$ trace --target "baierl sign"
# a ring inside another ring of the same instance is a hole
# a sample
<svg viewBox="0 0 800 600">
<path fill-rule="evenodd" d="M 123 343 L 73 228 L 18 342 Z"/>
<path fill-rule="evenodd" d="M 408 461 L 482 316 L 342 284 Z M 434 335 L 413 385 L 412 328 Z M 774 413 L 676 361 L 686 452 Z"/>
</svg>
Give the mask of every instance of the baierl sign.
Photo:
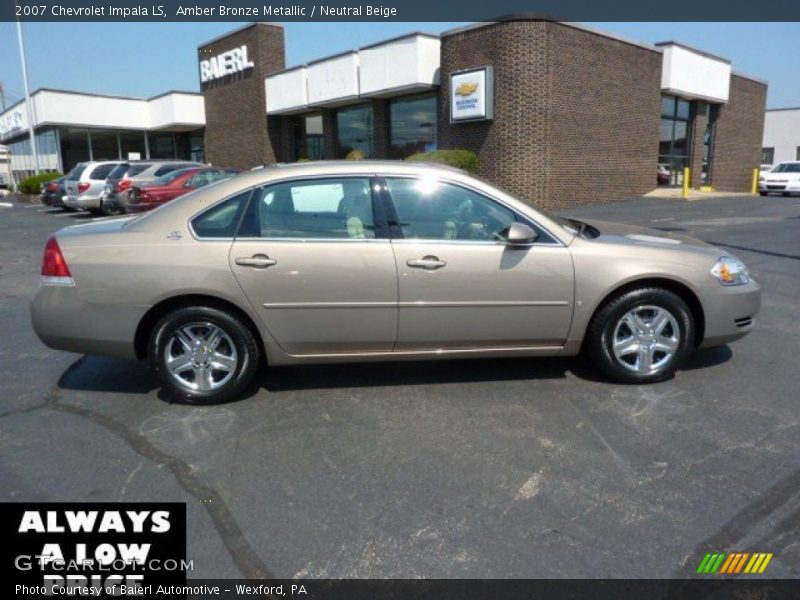
<svg viewBox="0 0 800 600">
<path fill-rule="evenodd" d="M 248 49 L 246 45 L 243 45 L 205 60 L 200 60 L 200 73 L 201 83 L 204 83 L 237 73 L 243 72 L 254 67 L 254 63 L 248 59 Z"/>
</svg>

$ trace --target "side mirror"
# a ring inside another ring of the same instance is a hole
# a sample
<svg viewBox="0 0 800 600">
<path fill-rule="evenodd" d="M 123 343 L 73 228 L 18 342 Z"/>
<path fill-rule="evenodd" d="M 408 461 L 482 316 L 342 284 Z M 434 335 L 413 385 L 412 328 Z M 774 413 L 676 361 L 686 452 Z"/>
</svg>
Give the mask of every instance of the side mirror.
<svg viewBox="0 0 800 600">
<path fill-rule="evenodd" d="M 538 233 L 528 225 L 520 222 L 515 222 L 510 225 L 507 238 L 507 244 L 513 246 L 526 246 L 534 243 L 538 237 Z"/>
</svg>

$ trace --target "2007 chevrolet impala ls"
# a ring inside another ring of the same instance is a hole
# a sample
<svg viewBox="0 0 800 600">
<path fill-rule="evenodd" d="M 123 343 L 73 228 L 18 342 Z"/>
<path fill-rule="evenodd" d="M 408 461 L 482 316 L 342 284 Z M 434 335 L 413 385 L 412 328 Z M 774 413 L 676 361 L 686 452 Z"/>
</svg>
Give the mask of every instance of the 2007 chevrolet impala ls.
<svg viewBox="0 0 800 600">
<path fill-rule="evenodd" d="M 150 360 L 171 396 L 190 403 L 222 402 L 238 397 L 251 384 L 263 358 L 271 365 L 371 360 L 517 356 L 569 356 L 584 352 L 614 381 L 645 383 L 667 379 L 694 348 L 725 344 L 749 333 L 760 304 L 760 290 L 741 262 L 724 251 L 692 238 L 601 222 L 583 222 L 546 215 L 485 182 L 448 167 L 405 162 L 352 161 L 306 163 L 257 169 L 203 188 L 140 217 L 96 221 L 62 229 L 46 242 L 40 285 L 31 304 L 34 331 L 50 348 Z"/>
</svg>

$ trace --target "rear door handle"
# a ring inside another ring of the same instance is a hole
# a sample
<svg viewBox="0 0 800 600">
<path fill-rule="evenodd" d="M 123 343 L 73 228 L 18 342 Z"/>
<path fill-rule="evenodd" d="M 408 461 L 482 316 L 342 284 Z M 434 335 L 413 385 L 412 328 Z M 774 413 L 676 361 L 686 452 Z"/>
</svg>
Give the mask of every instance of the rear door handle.
<svg viewBox="0 0 800 600">
<path fill-rule="evenodd" d="M 426 269 L 427 270 L 435 270 L 446 266 L 446 262 L 433 255 L 427 255 L 420 259 L 410 259 L 405 262 L 409 267 Z"/>
<path fill-rule="evenodd" d="M 247 266 L 257 268 L 266 268 L 277 264 L 276 260 L 270 258 L 264 254 L 257 254 L 250 257 L 239 257 L 235 259 L 235 264 L 242 266 Z"/>
</svg>

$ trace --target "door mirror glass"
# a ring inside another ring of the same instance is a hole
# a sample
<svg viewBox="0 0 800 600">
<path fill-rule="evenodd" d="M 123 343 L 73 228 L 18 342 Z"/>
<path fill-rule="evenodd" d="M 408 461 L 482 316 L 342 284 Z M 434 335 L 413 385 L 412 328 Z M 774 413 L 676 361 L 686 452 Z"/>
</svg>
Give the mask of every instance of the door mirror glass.
<svg viewBox="0 0 800 600">
<path fill-rule="evenodd" d="M 513 222 L 508 229 L 507 242 L 510 245 L 529 245 L 534 243 L 538 237 L 538 233 L 531 227 L 521 222 Z"/>
</svg>

